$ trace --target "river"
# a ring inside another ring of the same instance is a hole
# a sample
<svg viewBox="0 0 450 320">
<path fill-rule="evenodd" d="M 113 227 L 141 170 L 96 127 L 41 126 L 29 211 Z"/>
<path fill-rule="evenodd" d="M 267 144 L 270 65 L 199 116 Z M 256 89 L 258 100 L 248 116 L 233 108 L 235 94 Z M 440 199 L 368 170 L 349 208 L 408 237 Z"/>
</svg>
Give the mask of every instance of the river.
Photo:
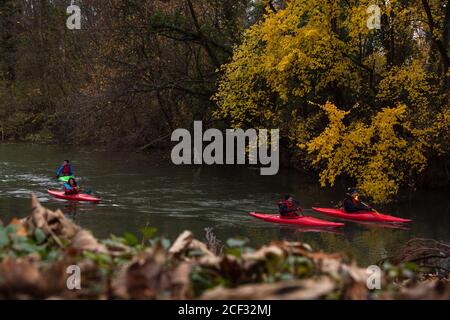
<svg viewBox="0 0 450 320">
<path fill-rule="evenodd" d="M 204 228 L 212 228 L 215 235 L 221 240 L 239 236 L 249 239 L 250 245 L 256 246 L 283 239 L 307 242 L 315 249 L 329 252 L 342 251 L 356 258 L 359 263 L 366 265 L 372 264 L 392 253 L 411 238 L 419 237 L 450 241 L 450 216 L 449 193 L 417 191 L 410 199 L 379 208 L 380 211 L 415 220 L 407 229 L 384 228 L 374 224 L 366 225 L 350 222 L 338 233 L 326 232 L 272 224 L 257 220 L 247 215 L 249 211 L 276 212 L 278 199 L 285 193 L 293 193 L 308 215 L 333 220 L 314 213 L 310 208 L 314 206 L 333 207 L 342 199 L 343 188 L 321 188 L 313 178 L 288 169 L 281 169 L 277 176 L 259 176 L 259 170 L 243 167 L 209 167 L 175 166 L 165 161 L 155 161 L 143 154 L 124 152 L 97 150 L 92 147 L 82 147 L 5 143 L 0 145 L 0 220 L 6 223 L 14 217 L 24 217 L 30 213 L 30 193 L 35 193 L 43 204 L 52 209 L 60 208 L 69 217 L 101 238 L 131 232 L 138 234 L 141 227 L 150 226 L 158 229 L 158 233 L 172 240 L 184 230 L 192 230 L 198 239 L 204 239 Z M 62 186 L 53 178 L 58 165 L 66 158 L 72 160 L 80 185 L 93 191 L 104 200 L 99 204 L 72 203 L 51 198 L 45 190 Z"/>
</svg>

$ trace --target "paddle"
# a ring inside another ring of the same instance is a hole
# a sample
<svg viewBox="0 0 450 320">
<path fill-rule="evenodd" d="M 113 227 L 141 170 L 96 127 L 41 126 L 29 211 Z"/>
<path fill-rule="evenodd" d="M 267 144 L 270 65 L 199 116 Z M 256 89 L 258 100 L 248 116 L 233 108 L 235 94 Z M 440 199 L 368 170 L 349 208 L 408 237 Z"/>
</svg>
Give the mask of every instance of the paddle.
<svg viewBox="0 0 450 320">
<path fill-rule="evenodd" d="M 304 217 L 304 215 L 302 207 L 301 208 L 299 204 L 301 203 L 297 200 L 295 199 L 293 200 L 295 204 L 297 207 L 295 211 L 296 211 L 300 212 L 300 216 L 303 217 Z"/>
<path fill-rule="evenodd" d="M 376 215 L 380 215 L 380 213 L 376 210 L 367 204 L 361 201 L 359 202 L 365 206 L 370 210 Z"/>
</svg>

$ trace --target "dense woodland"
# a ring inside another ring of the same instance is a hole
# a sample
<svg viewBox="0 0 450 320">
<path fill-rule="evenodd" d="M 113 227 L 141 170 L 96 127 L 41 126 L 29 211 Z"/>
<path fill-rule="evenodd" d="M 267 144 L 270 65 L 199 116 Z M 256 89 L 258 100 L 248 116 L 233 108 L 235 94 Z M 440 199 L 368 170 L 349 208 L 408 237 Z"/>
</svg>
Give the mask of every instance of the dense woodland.
<svg viewBox="0 0 450 320">
<path fill-rule="evenodd" d="M 280 128 L 283 148 L 289 151 L 292 164 L 306 171 L 319 173 L 322 185 L 333 185 L 339 177 L 351 179 L 363 192 L 379 202 L 392 200 L 400 191 L 420 187 L 447 188 L 450 184 L 450 104 L 449 100 L 450 50 L 450 0 L 293 0 L 289 1 L 203 0 L 86 0 L 74 1 L 28 0 L 5 0 L 0 2 L 0 126 L 5 140 L 57 141 L 61 143 L 102 144 L 119 147 L 140 147 L 160 138 L 168 137 L 174 128 L 191 126 L 193 120 L 202 120 L 211 127 Z M 82 9 L 82 30 L 68 30 L 66 9 L 72 2 Z M 381 11 L 381 28 L 367 28 L 367 7 L 377 3 Z"/>
<path fill-rule="evenodd" d="M 214 94 L 217 77 L 216 70 L 231 57 L 233 44 L 238 43 L 247 22 L 248 1 L 132 1 L 102 0 L 76 1 L 82 12 L 81 30 L 68 30 L 66 26 L 68 1 L 33 0 L 29 1 L 8 0 L 1 3 L 1 96 L 0 116 L 6 137 L 35 139 L 54 138 L 60 141 L 82 143 L 105 143 L 115 145 L 142 145 L 180 126 L 188 126 L 193 119 L 206 119 L 210 116 L 213 105 L 210 98 Z"/>
</svg>

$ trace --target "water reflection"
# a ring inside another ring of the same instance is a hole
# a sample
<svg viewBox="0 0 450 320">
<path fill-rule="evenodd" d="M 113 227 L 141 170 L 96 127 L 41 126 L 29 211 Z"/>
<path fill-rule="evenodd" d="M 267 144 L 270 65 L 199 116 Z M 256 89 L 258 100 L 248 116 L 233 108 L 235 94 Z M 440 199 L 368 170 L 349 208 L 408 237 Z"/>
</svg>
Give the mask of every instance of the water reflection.
<svg viewBox="0 0 450 320">
<path fill-rule="evenodd" d="M 78 204 L 75 202 L 69 201 L 64 205 L 64 209 L 63 212 L 65 213 L 66 217 L 77 223 L 77 218 L 76 220 L 77 214 Z"/>
</svg>

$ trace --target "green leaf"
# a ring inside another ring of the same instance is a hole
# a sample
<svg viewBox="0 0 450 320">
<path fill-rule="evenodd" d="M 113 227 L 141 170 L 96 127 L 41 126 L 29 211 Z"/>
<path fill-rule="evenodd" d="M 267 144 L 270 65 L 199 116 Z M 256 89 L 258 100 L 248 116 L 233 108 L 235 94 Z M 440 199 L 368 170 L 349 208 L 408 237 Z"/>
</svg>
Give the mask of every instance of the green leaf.
<svg viewBox="0 0 450 320">
<path fill-rule="evenodd" d="M 105 244 L 105 245 L 114 247 L 115 246 L 122 246 L 124 243 L 123 239 L 120 241 L 116 239 L 115 240 L 109 239 L 105 239 L 107 240 L 102 240 L 101 243 Z"/>
<path fill-rule="evenodd" d="M 15 250 L 20 252 L 29 253 L 37 252 L 38 251 L 36 246 L 26 242 L 22 242 L 24 243 L 14 243 L 13 248 Z"/>
<path fill-rule="evenodd" d="M 100 264 L 104 265 L 108 265 L 109 264 L 112 262 L 112 257 L 107 254 L 101 253 L 97 255 L 97 260 Z"/>
<path fill-rule="evenodd" d="M 49 261 L 56 261 L 58 258 L 58 252 L 55 250 L 53 250 L 49 252 L 48 253 L 46 256 L 46 260 Z"/>
<path fill-rule="evenodd" d="M 191 250 L 188 252 L 188 256 L 191 257 L 200 257 L 205 255 L 205 253 L 201 250 Z"/>
<path fill-rule="evenodd" d="M 156 234 L 157 233 L 157 229 L 152 227 L 143 227 L 145 228 L 141 228 L 140 231 L 144 237 L 145 239 L 149 239 L 154 237 Z"/>
<path fill-rule="evenodd" d="M 247 244 L 248 243 L 248 239 L 242 239 L 232 238 L 227 240 L 227 246 L 229 246 L 231 248 L 240 248 Z"/>
<path fill-rule="evenodd" d="M 171 245 L 171 241 L 168 239 L 165 238 L 161 240 L 162 245 L 165 250 L 168 250 L 169 249 Z"/>
<path fill-rule="evenodd" d="M 8 245 L 10 241 L 7 233 L 5 229 L 5 228 L 0 227 L 0 248 L 2 248 Z"/>
<path fill-rule="evenodd" d="M 139 240 L 138 239 L 134 234 L 128 232 L 124 234 L 124 238 L 127 245 L 131 246 L 135 246 L 139 244 Z"/>
<path fill-rule="evenodd" d="M 420 268 L 419 267 L 416 263 L 411 262 L 407 262 L 405 263 L 404 264 L 404 268 L 405 268 L 410 271 L 414 272 L 418 272 Z"/>
<path fill-rule="evenodd" d="M 255 252 L 255 249 L 251 247 L 246 246 L 242 248 L 242 253 L 249 254 Z"/>
<path fill-rule="evenodd" d="M 28 237 L 20 236 L 16 234 L 12 234 L 10 237 L 12 241 L 12 243 L 17 244 L 29 243 L 28 241 Z"/>
<path fill-rule="evenodd" d="M 238 257 L 241 257 L 242 253 L 242 249 L 240 248 L 227 248 L 226 250 L 225 248 L 225 253 L 231 255 Z"/>
<path fill-rule="evenodd" d="M 287 273 L 284 273 L 280 275 L 279 280 L 282 281 L 287 281 L 295 279 L 293 278 L 295 277 L 291 274 Z"/>
<path fill-rule="evenodd" d="M 46 236 L 42 229 L 39 229 L 39 228 L 35 230 L 35 234 L 34 234 L 36 241 L 38 244 L 42 244 L 46 240 Z"/>
<path fill-rule="evenodd" d="M 8 235 L 15 234 L 17 233 L 18 227 L 18 226 L 13 224 L 9 224 L 5 229 L 5 230 Z"/>
<path fill-rule="evenodd" d="M 111 234 L 110 236 L 110 240 L 111 240 L 118 243 L 125 244 L 126 244 L 126 240 L 122 237 L 114 236 L 116 235 Z"/>
<path fill-rule="evenodd" d="M 85 251 L 83 254 L 85 258 L 96 261 L 97 259 L 97 255 L 94 253 L 89 251 Z"/>
</svg>

